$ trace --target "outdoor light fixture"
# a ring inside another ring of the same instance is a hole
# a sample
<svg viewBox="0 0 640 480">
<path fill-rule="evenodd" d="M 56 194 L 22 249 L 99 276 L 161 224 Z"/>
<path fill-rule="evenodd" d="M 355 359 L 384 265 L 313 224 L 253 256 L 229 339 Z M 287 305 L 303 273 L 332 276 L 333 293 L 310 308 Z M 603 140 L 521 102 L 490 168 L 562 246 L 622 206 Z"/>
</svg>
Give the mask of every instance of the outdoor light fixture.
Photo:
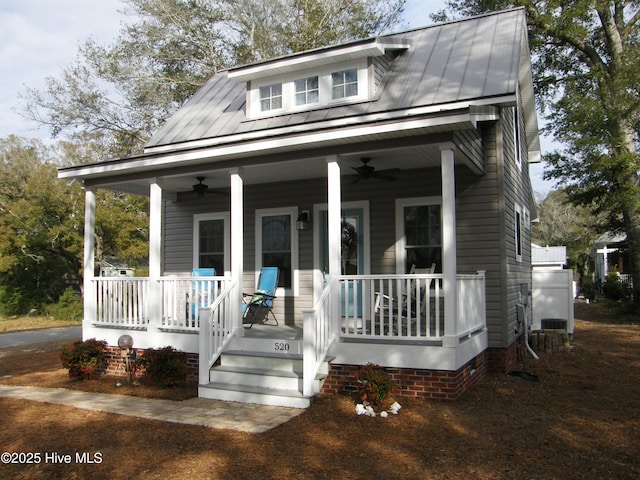
<svg viewBox="0 0 640 480">
<path fill-rule="evenodd" d="M 125 365 L 125 369 L 129 376 L 129 383 L 132 384 L 136 368 L 136 356 L 137 358 L 136 350 L 132 348 L 134 343 L 133 338 L 129 335 L 121 335 L 118 340 L 118 345 L 121 350 L 121 357 Z"/>
<path fill-rule="evenodd" d="M 299 215 L 296 222 L 296 229 L 299 231 L 307 230 L 309 225 L 310 218 L 309 211 L 307 210 L 303 210 Z"/>
</svg>

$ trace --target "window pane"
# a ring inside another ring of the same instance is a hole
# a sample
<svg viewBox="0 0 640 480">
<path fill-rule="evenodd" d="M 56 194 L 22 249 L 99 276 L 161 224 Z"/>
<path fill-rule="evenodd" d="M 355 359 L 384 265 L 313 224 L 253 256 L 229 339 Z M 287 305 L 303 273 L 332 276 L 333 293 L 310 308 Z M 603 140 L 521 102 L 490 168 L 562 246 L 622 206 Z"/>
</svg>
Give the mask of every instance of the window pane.
<svg viewBox="0 0 640 480">
<path fill-rule="evenodd" d="M 332 73 L 332 98 L 335 99 L 357 95 L 358 91 L 357 86 L 357 68 L 348 70 Z"/>
<path fill-rule="evenodd" d="M 318 77 L 314 76 L 294 81 L 295 87 L 295 97 L 296 105 L 303 105 L 317 102 L 319 98 L 318 93 Z"/>
<path fill-rule="evenodd" d="M 260 97 L 260 101 L 261 111 L 266 111 L 275 109 L 282 108 L 282 84 L 272 84 L 274 85 L 263 86 L 259 88 Z"/>
<path fill-rule="evenodd" d="M 435 262 L 437 271 L 441 265 L 441 236 L 440 205 L 423 205 L 421 206 L 410 206 L 404 208 L 404 223 L 406 250 L 406 272 L 410 271 L 412 264 L 419 268 L 428 268 Z"/>
<path fill-rule="evenodd" d="M 279 285 L 277 286 L 288 288 L 292 287 L 291 230 L 291 215 L 275 215 L 262 217 L 262 266 L 277 266 L 279 269 Z"/>
<path fill-rule="evenodd" d="M 198 266 L 202 268 L 208 268 L 212 267 L 216 269 L 216 274 L 224 274 L 224 220 L 219 219 L 217 220 L 205 220 L 199 222 L 199 239 Z"/>
</svg>

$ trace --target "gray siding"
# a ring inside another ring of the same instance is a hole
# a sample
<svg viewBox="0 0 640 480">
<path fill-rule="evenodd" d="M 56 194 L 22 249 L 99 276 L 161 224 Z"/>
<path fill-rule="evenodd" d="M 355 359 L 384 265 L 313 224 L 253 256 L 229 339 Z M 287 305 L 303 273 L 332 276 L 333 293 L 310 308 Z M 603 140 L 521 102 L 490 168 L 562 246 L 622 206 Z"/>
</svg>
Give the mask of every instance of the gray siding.
<svg viewBox="0 0 640 480">
<path fill-rule="evenodd" d="M 485 161 L 485 175 L 478 177 L 464 171 L 456 175 L 457 190 L 456 205 L 457 237 L 457 265 L 459 273 L 471 273 L 481 270 L 486 270 L 486 291 L 487 322 L 490 346 L 502 346 L 503 316 L 502 300 L 503 296 L 502 280 L 503 276 L 502 258 L 504 250 L 503 241 L 502 203 L 500 193 L 502 168 L 499 163 L 497 131 L 498 124 L 487 124 L 483 129 L 483 141 Z"/>
<path fill-rule="evenodd" d="M 514 212 L 516 203 L 528 208 L 530 194 L 526 156 L 520 170 L 514 162 L 512 122 L 509 109 L 504 109 L 501 122 L 485 124 L 481 129 L 481 145 L 485 161 L 485 174 L 479 177 L 462 166 L 456 165 L 457 264 L 459 273 L 471 273 L 485 269 L 487 281 L 487 320 L 490 347 L 505 348 L 514 341 L 513 333 L 516 320 L 516 303 L 521 301 L 521 284 L 531 285 L 530 254 L 530 228 L 523 229 L 523 260 L 517 263 L 515 256 Z M 370 217 L 369 233 L 371 273 L 395 273 L 395 198 L 441 196 L 441 177 L 439 168 L 399 171 L 396 183 L 373 179 L 352 183 L 349 168 L 343 167 L 343 202 L 368 201 Z M 327 203 L 326 178 L 266 185 L 245 185 L 244 291 L 251 292 L 255 287 L 255 210 L 265 208 L 292 207 L 312 212 L 314 205 Z M 228 198 L 212 195 L 199 197 L 189 193 L 179 195 L 177 202 L 165 202 L 164 270 L 168 273 L 188 273 L 192 266 L 193 214 L 228 211 Z M 279 319 L 302 324 L 302 310 L 312 307 L 313 244 L 318 226 L 313 224 L 310 230 L 297 233 L 299 241 L 299 296 L 281 298 L 276 301 L 276 314 Z M 474 138 L 472 151 L 478 148 Z"/>
<path fill-rule="evenodd" d="M 504 176 L 504 195 L 505 255 L 505 276 L 506 294 L 503 307 L 505 311 L 506 321 L 502 323 L 506 329 L 503 333 L 505 347 L 515 341 L 515 330 L 517 323 L 517 317 L 516 304 L 529 299 L 522 298 L 522 286 L 526 284 L 526 291 L 531 292 L 531 233 L 530 222 L 525 222 L 522 232 L 522 258 L 520 262 L 516 258 L 515 225 L 515 217 L 516 205 L 529 209 L 532 196 L 529 178 L 527 151 L 521 109 L 516 110 L 520 118 L 519 125 L 521 144 L 521 162 L 520 166 L 516 163 L 515 140 L 513 129 L 512 109 L 505 107 L 502 111 L 501 131 L 503 138 Z"/>
</svg>

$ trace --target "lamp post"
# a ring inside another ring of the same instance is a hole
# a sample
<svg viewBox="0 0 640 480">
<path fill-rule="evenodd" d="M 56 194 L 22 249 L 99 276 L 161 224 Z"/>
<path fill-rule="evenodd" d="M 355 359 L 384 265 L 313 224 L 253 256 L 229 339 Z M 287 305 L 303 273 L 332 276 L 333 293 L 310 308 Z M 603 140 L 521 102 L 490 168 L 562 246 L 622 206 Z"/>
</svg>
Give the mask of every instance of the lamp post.
<svg viewBox="0 0 640 480">
<path fill-rule="evenodd" d="M 118 345 L 121 350 L 121 357 L 125 365 L 125 369 L 129 376 L 129 384 L 135 384 L 133 380 L 136 368 L 136 359 L 137 357 L 136 350 L 132 348 L 133 346 L 133 338 L 129 335 L 121 335 L 118 340 Z"/>
</svg>

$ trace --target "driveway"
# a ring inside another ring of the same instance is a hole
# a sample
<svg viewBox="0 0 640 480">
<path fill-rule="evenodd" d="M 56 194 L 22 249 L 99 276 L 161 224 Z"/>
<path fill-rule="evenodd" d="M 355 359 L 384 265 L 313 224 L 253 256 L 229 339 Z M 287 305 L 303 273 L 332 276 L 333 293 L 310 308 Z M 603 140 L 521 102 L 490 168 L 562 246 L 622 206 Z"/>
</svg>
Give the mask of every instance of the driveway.
<svg viewBox="0 0 640 480">
<path fill-rule="evenodd" d="M 12 347 L 46 342 L 50 342 L 62 340 L 70 340 L 81 339 L 82 335 L 82 326 L 73 326 L 71 327 L 65 327 L 36 330 L 22 331 L 0 334 L 0 348 Z"/>
</svg>

